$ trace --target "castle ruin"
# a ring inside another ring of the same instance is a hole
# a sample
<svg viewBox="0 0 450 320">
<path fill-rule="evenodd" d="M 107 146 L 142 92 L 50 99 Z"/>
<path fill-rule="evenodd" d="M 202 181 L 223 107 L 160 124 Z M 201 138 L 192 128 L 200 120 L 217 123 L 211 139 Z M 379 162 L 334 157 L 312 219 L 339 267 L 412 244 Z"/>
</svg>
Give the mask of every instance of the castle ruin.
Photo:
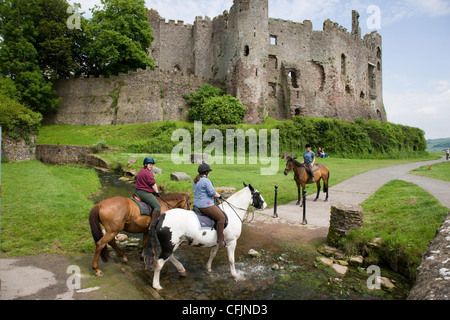
<svg viewBox="0 0 450 320">
<path fill-rule="evenodd" d="M 148 15 L 154 39 L 148 53 L 155 61 L 155 70 L 138 70 L 108 78 L 100 77 L 61 80 L 54 85 L 63 99 L 60 110 L 48 122 L 94 125 L 144 123 L 168 120 L 178 121 L 187 119 L 187 106 L 183 95 L 197 89 L 202 84 L 209 83 L 226 89 L 227 93 L 239 98 L 247 108 L 244 123 L 261 123 L 266 115 L 278 119 L 289 119 L 295 116 L 313 116 L 353 120 L 357 118 L 386 121 L 382 92 L 382 38 L 376 31 L 361 37 L 358 12 L 352 11 L 352 32 L 328 20 L 323 23 L 323 31 L 313 31 L 311 21 L 306 20 L 301 23 L 269 18 L 268 0 L 235 0 L 232 8 L 214 19 L 197 17 L 192 25 L 170 19 L 167 23 L 155 10 L 149 10 Z"/>
</svg>

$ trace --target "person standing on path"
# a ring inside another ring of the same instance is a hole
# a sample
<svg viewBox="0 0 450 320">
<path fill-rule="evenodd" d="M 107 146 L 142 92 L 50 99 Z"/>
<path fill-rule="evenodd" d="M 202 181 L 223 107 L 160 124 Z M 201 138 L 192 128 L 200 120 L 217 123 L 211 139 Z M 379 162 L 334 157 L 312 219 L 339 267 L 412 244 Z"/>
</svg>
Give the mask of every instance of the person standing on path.
<svg viewBox="0 0 450 320">
<path fill-rule="evenodd" d="M 308 144 L 304 147 L 306 148 L 306 152 L 304 153 L 303 158 L 302 164 L 305 164 L 306 169 L 310 175 L 311 177 L 311 181 L 314 182 L 315 182 L 313 169 L 314 168 L 315 158 L 314 152 L 311 151 L 311 145 Z"/>
<path fill-rule="evenodd" d="M 450 152 L 450 148 L 447 148 L 446 153 L 446 160 L 449 160 Z"/>
</svg>

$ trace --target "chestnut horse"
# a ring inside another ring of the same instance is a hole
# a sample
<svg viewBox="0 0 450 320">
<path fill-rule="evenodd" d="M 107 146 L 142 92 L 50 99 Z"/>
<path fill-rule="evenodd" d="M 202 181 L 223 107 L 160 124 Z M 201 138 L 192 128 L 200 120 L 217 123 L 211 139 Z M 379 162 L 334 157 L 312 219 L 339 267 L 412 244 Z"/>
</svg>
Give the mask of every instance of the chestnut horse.
<svg viewBox="0 0 450 320">
<path fill-rule="evenodd" d="M 306 185 L 314 183 L 311 179 L 310 175 L 303 164 L 302 164 L 293 158 L 289 158 L 287 162 L 286 167 L 284 174 L 287 175 L 292 169 L 294 172 L 294 179 L 296 182 L 298 190 L 298 200 L 297 205 L 303 205 L 301 201 Z M 327 166 L 320 164 L 315 164 L 316 171 L 314 172 L 314 176 L 315 182 L 317 186 L 317 195 L 314 201 L 315 202 L 318 200 L 321 188 L 320 180 L 323 180 L 324 186 L 323 190 L 326 194 L 325 202 L 329 201 L 328 200 L 328 186 L 330 174 Z M 302 193 L 300 192 L 300 188 L 302 188 Z"/>
<path fill-rule="evenodd" d="M 100 255 L 104 263 L 109 260 L 109 252 L 106 245 L 110 244 L 124 262 L 128 261 L 126 256 L 116 243 L 115 238 L 122 230 L 132 233 L 143 233 L 143 247 L 146 247 L 148 239 L 149 228 L 151 221 L 151 217 L 146 215 L 141 215 L 139 206 L 130 198 L 117 196 L 102 201 L 94 206 L 91 211 L 89 219 L 92 235 L 96 245 L 96 249 L 93 261 L 92 266 L 97 276 L 103 276 L 103 272 L 98 268 L 98 262 Z M 171 209 L 176 208 L 190 209 L 189 195 L 182 193 L 176 193 L 174 194 L 161 195 L 161 198 L 156 198 L 161 205 L 161 214 Z M 105 227 L 105 233 L 103 234 L 100 223 Z"/>
</svg>

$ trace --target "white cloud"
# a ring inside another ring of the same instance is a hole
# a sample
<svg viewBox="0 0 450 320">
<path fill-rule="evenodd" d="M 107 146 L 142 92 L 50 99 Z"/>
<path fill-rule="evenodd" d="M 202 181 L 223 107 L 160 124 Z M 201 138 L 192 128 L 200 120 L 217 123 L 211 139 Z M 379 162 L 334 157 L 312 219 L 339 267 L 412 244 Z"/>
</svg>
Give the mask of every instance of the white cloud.
<svg viewBox="0 0 450 320">
<path fill-rule="evenodd" d="M 449 121 L 450 119 L 450 80 L 439 80 L 433 80 L 421 86 L 422 89 L 403 88 L 396 91 L 384 90 L 384 101 L 388 117 L 388 121 L 420 128 L 425 131 L 427 139 L 432 139 L 450 137 Z"/>
</svg>

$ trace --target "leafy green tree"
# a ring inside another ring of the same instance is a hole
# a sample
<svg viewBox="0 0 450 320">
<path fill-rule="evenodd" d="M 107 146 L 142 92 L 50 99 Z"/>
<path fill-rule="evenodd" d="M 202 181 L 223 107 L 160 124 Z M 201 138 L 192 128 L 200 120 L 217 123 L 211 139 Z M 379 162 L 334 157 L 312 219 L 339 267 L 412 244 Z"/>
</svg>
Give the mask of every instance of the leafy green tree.
<svg viewBox="0 0 450 320">
<path fill-rule="evenodd" d="M 149 56 L 148 50 L 153 40 L 150 24 L 148 22 L 147 11 L 144 0 L 102 0 L 103 9 L 97 6 L 91 10 L 93 15 L 92 19 L 83 21 L 82 26 L 87 38 L 83 52 L 85 57 L 84 67 L 89 74 L 101 75 L 109 75 L 136 69 L 149 67 L 154 68 L 154 62 Z"/>
<path fill-rule="evenodd" d="M 220 89 L 208 84 L 199 87 L 198 91 L 185 96 L 190 106 L 188 113 L 189 118 L 193 121 L 201 121 L 207 124 L 237 124 L 242 122 L 245 115 L 246 107 L 236 98 L 225 94 L 224 90 Z"/>
</svg>

